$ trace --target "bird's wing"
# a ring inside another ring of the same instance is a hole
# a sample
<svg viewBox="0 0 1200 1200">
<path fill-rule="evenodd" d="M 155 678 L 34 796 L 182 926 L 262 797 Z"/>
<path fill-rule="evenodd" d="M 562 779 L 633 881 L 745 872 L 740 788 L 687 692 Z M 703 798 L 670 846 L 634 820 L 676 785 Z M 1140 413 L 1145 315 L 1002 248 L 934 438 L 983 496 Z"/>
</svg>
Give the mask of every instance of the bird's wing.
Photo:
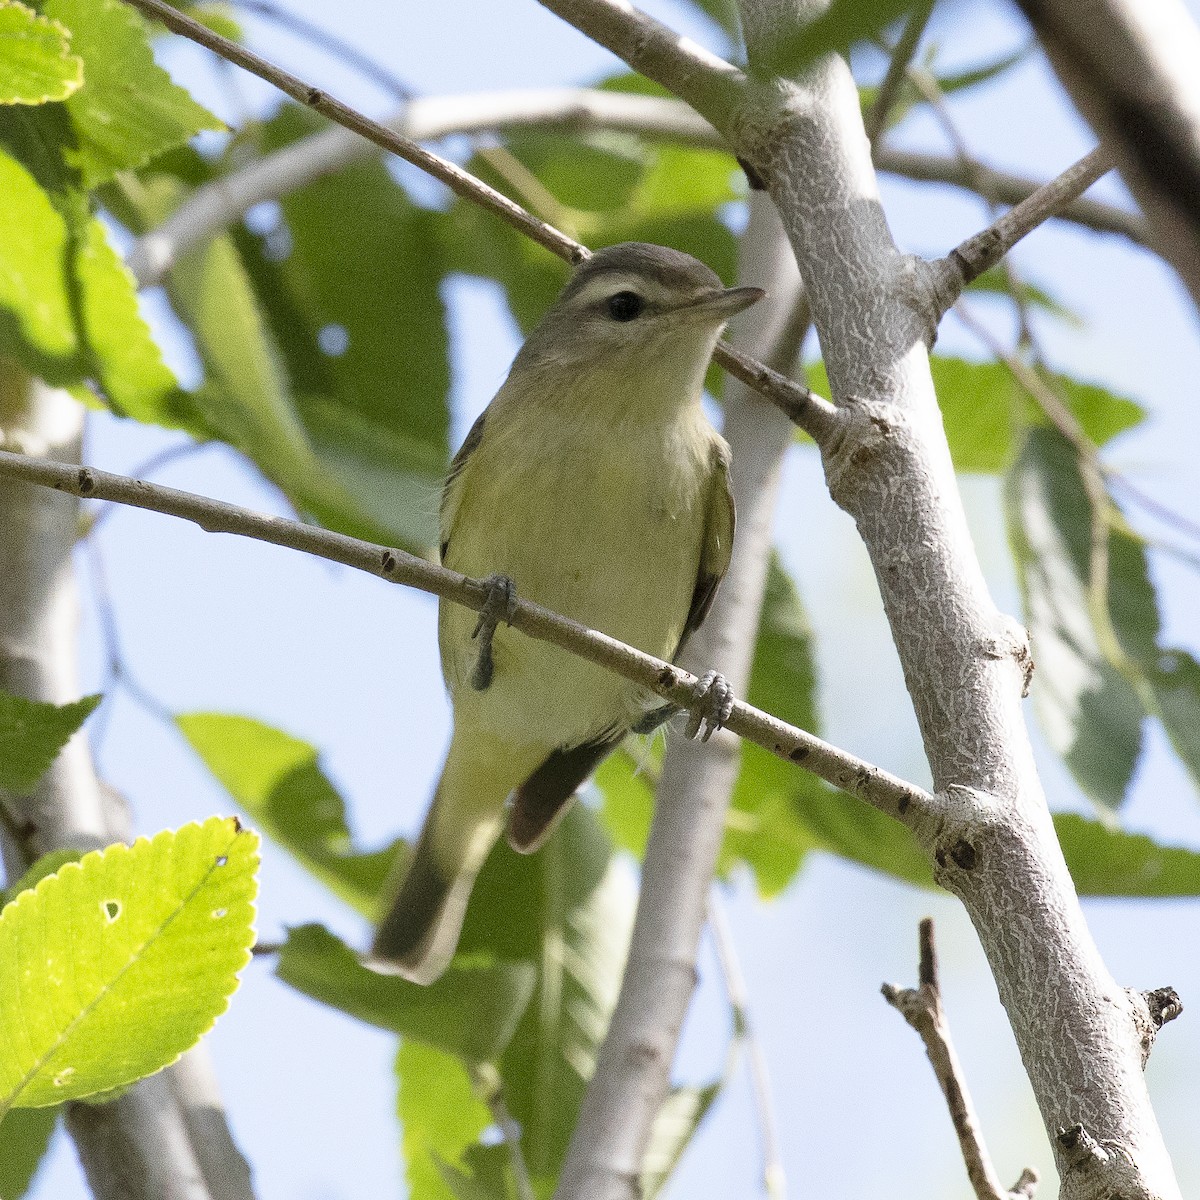
<svg viewBox="0 0 1200 1200">
<path fill-rule="evenodd" d="M 689 638 L 702 624 L 711 608 L 718 588 L 730 564 L 735 526 L 735 508 L 729 480 L 730 451 L 722 440 L 713 444 L 713 468 L 706 505 L 704 529 L 697 575 L 689 610 L 681 637 L 672 659 L 676 660 Z"/>
<path fill-rule="evenodd" d="M 454 522 L 462 493 L 461 476 L 469 458 L 481 442 L 487 413 L 485 409 L 476 419 L 459 449 L 453 457 L 447 477 L 443 486 L 439 515 L 440 535 L 440 558 L 445 561 Z"/>
</svg>

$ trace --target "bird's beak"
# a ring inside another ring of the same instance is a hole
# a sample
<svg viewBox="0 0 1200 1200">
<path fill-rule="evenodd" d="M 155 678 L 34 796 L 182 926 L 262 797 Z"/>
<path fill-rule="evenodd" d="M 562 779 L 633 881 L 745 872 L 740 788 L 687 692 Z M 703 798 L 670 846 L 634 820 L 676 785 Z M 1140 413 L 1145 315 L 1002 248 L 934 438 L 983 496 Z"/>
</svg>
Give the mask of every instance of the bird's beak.
<svg viewBox="0 0 1200 1200">
<path fill-rule="evenodd" d="M 683 311 L 698 316 L 723 321 L 744 310 L 764 297 L 765 293 L 763 289 L 752 287 L 737 287 L 727 289 L 715 290 L 702 295 L 688 304 Z"/>
</svg>

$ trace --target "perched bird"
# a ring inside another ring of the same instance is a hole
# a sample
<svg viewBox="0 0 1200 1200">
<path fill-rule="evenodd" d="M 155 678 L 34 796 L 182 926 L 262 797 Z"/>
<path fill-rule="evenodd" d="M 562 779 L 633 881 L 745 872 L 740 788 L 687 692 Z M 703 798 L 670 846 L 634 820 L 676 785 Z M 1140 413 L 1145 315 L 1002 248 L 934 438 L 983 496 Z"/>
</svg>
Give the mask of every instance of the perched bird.
<svg viewBox="0 0 1200 1200">
<path fill-rule="evenodd" d="M 724 322 L 762 297 L 758 288 L 724 288 L 714 271 L 689 255 L 655 245 L 628 242 L 600 251 L 578 266 L 558 299 L 523 345 L 503 386 L 475 423 L 453 461 L 441 504 L 441 559 L 447 567 L 472 577 L 489 577 L 494 597 L 485 621 L 463 607 L 443 601 L 438 622 L 442 667 L 454 708 L 453 736 L 444 768 L 418 842 L 372 947 L 369 965 L 426 984 L 439 977 L 454 954 L 473 881 L 507 821 L 507 840 L 518 852 L 531 853 L 546 840 L 582 782 L 631 729 L 647 730 L 665 718 L 656 697 L 612 672 L 496 623 L 515 593 L 661 658 L 673 659 L 705 617 L 730 560 L 734 523 L 727 445 L 705 417 L 700 404 L 706 368 Z M 728 699 L 718 678 L 712 695 L 718 708 Z"/>
</svg>

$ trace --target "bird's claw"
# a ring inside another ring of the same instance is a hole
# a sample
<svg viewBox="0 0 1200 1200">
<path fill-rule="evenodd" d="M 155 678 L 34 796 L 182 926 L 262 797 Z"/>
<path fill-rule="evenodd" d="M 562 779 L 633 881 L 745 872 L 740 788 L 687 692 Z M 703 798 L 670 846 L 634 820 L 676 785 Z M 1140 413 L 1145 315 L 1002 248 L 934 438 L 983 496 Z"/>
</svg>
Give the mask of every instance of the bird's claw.
<svg viewBox="0 0 1200 1200">
<path fill-rule="evenodd" d="M 493 574 L 483 581 L 489 591 L 472 635 L 479 640 L 478 656 L 471 677 L 471 686 L 477 691 L 484 691 L 490 686 L 494 673 L 492 646 L 495 631 L 501 620 L 510 625 L 515 611 L 517 600 L 515 585 L 512 579 L 502 574 Z"/>
<path fill-rule="evenodd" d="M 723 728 L 732 713 L 734 702 L 732 688 L 722 675 L 714 671 L 708 671 L 699 682 L 699 694 L 697 703 L 692 706 L 685 732 L 686 738 L 693 739 L 703 730 L 701 741 L 707 742 L 713 733 Z"/>
</svg>

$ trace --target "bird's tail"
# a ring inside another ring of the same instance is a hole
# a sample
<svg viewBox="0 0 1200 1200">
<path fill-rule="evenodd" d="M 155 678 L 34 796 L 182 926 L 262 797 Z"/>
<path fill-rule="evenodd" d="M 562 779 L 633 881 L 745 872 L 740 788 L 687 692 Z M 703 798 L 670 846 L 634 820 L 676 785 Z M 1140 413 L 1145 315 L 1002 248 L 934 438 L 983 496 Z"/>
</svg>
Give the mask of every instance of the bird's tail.
<svg viewBox="0 0 1200 1200">
<path fill-rule="evenodd" d="M 504 817 L 504 806 L 511 786 L 497 780 L 497 770 L 507 756 L 492 747 L 482 747 L 475 736 L 466 745 L 455 735 L 431 807 L 390 908 L 378 926 L 367 964 L 374 969 L 399 975 L 416 983 L 430 984 L 442 974 L 455 953 L 469 897 L 477 875 L 499 835 Z"/>
</svg>

